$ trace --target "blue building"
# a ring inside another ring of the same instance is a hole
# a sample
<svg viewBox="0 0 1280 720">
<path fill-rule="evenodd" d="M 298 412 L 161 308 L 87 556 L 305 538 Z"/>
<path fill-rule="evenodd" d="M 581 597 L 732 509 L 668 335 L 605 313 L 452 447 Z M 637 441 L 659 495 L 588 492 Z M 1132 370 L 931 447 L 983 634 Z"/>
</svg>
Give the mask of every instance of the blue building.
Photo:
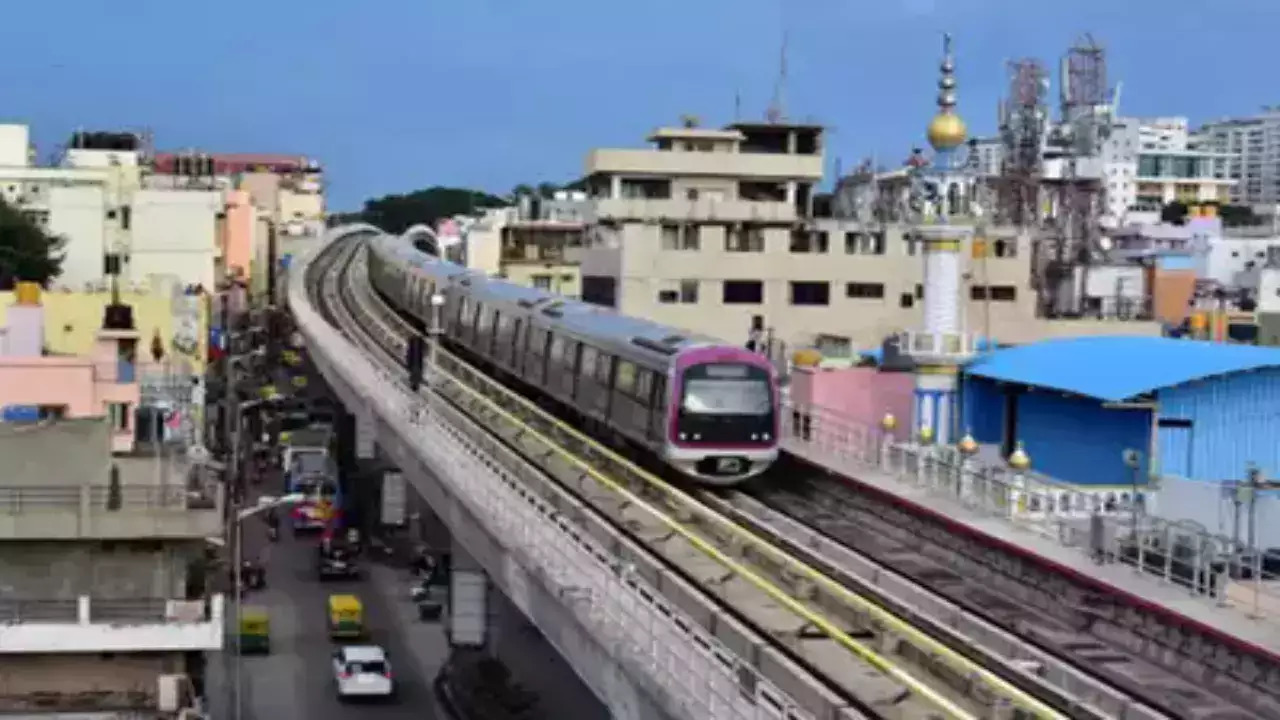
<svg viewBox="0 0 1280 720">
<path fill-rule="evenodd" d="M 999 445 L 1005 457 L 1020 440 L 1038 472 L 1076 485 L 1129 486 L 1134 480 L 1121 458 L 1127 448 L 1143 452 L 1142 478 L 1151 473 L 1213 483 L 1241 480 L 1252 463 L 1271 479 L 1280 476 L 1280 349 L 1146 337 L 1086 337 L 1045 341 L 991 352 L 974 360 L 963 370 L 961 417 L 979 443 Z"/>
</svg>

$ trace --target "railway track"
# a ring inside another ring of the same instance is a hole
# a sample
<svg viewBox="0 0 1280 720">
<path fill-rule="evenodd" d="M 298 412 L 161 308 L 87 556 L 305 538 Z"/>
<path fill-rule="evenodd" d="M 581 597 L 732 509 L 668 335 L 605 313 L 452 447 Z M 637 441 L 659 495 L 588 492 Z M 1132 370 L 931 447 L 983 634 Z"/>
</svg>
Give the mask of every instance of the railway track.
<svg viewBox="0 0 1280 720">
<path fill-rule="evenodd" d="M 620 519 L 630 532 L 712 594 L 746 609 L 743 619 L 786 645 L 793 656 L 844 692 L 861 698 L 868 710 L 881 717 L 1101 717 L 1154 718 L 1170 716 L 1135 702 L 1123 692 L 1073 669 L 1000 628 L 979 624 L 963 610 L 952 605 L 948 624 L 929 620 L 912 604 L 866 584 L 827 557 L 744 510 L 742 505 L 710 494 L 696 500 L 623 459 L 447 353 L 438 350 L 436 386 L 454 402 L 482 418 L 526 458 L 573 484 L 583 499 Z M 368 288 L 358 260 L 348 265 L 342 295 L 365 333 L 378 344 L 388 361 L 398 366 L 411 327 Z M 743 522 L 757 531 L 744 533 Z M 934 594 L 932 610 L 942 601 Z M 745 602 L 754 592 L 759 602 Z"/>
<path fill-rule="evenodd" d="M 1058 598 L 1056 611 L 1045 612 L 1039 603 L 1028 602 L 1030 595 L 1043 594 L 1044 590 L 1019 585 L 967 564 L 957 564 L 958 556 L 949 548 L 927 540 L 882 515 L 851 486 L 804 466 L 787 468 L 785 459 L 779 470 L 792 479 L 786 483 L 771 482 L 766 476 L 743 492 L 724 494 L 717 501 L 741 522 L 780 539 L 812 548 L 823 557 L 832 573 L 851 574 L 863 582 L 885 587 L 917 607 L 933 607 L 930 616 L 952 618 L 958 610 L 979 621 L 968 624 L 967 635 L 986 638 L 987 647 L 1004 647 L 1007 657 L 1017 657 L 1049 682 L 1087 698 L 1110 717 L 1133 717 L 1135 707 L 1143 707 L 1142 715 L 1213 720 L 1246 720 L 1276 716 L 1265 704 L 1274 701 L 1245 694 L 1227 695 L 1143 658 L 1093 631 L 1087 608 L 1074 607 Z M 1004 638 L 1016 635 L 1022 645 L 1011 649 Z"/>
</svg>

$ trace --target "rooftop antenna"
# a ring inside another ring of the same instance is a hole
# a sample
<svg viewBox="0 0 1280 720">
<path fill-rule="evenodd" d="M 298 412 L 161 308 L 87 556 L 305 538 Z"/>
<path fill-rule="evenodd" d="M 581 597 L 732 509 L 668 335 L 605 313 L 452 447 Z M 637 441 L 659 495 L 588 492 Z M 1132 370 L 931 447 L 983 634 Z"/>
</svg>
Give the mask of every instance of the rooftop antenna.
<svg viewBox="0 0 1280 720">
<path fill-rule="evenodd" d="M 779 62 L 779 71 L 776 79 L 770 104 L 766 112 L 766 120 L 770 123 L 780 123 L 785 117 L 785 93 L 787 80 L 788 64 L 789 29 L 784 29 L 780 51 Z"/>
</svg>

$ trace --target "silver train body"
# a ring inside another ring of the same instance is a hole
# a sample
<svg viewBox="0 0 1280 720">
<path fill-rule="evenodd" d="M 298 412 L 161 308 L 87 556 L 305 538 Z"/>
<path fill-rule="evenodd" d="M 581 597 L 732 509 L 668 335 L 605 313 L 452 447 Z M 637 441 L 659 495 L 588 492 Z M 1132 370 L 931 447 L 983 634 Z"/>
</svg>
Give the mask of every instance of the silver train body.
<svg viewBox="0 0 1280 720">
<path fill-rule="evenodd" d="M 729 486 L 759 474 L 776 461 L 778 454 L 779 397 L 776 371 L 766 358 L 720 340 L 616 313 L 612 310 L 492 278 L 419 251 L 401 238 L 380 235 L 371 242 L 369 277 L 373 287 L 398 308 L 429 326 L 434 294 L 443 298 L 440 314 L 446 348 L 520 386 L 522 393 L 555 403 L 582 424 L 602 430 L 660 458 L 666 464 L 706 484 Z"/>
</svg>

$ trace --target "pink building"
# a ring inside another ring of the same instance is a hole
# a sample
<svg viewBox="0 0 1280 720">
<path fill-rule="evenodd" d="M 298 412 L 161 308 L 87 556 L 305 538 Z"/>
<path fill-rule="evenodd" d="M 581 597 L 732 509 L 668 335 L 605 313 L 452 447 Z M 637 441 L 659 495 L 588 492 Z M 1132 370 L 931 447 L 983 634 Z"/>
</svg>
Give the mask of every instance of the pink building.
<svg viewBox="0 0 1280 720">
<path fill-rule="evenodd" d="M 93 349 L 88 356 L 59 356 L 44 354 L 44 320 L 39 285 L 21 282 L 16 290 L 14 305 L 8 311 L 8 326 L 0 331 L 0 412 L 4 421 L 36 421 L 44 419 L 108 417 L 112 424 L 112 450 L 119 454 L 134 450 L 134 426 L 141 393 L 137 379 L 137 352 L 139 335 L 133 324 L 131 307 L 120 305 L 108 306 L 103 329 L 98 331 Z"/>
<path fill-rule="evenodd" d="M 243 190 L 228 190 L 225 195 L 226 200 L 222 242 L 223 260 L 228 276 L 248 279 L 255 251 L 254 242 L 256 211 L 250 193 Z"/>
<path fill-rule="evenodd" d="M 909 431 L 913 406 L 914 376 L 909 373 L 883 372 L 877 368 L 861 367 L 830 369 L 797 366 L 793 370 L 790 389 L 791 402 L 798 407 L 820 408 L 823 415 L 830 415 L 839 420 L 870 428 L 879 426 L 886 413 L 892 413 L 898 421 L 898 435 Z"/>
</svg>

